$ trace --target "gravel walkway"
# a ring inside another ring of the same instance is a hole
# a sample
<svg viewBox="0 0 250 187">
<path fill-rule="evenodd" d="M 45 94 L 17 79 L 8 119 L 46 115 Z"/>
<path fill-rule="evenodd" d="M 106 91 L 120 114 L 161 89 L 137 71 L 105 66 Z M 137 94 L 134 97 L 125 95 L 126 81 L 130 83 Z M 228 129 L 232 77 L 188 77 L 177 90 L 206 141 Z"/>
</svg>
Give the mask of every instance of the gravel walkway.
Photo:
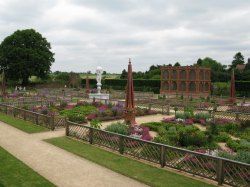
<svg viewBox="0 0 250 187">
<path fill-rule="evenodd" d="M 47 179 L 53 183 L 58 186 L 72 187 L 81 186 L 110 186 L 108 187 L 117 186 L 121 187 L 124 186 L 136 187 L 145 186 L 145 185 L 127 177 L 112 171 L 80 157 L 42 141 L 43 139 L 62 136 L 64 135 L 65 131 L 64 129 L 42 133 L 28 134 L 17 129 L 2 122 L 0 122 L 0 146 L 22 161 Z"/>
</svg>

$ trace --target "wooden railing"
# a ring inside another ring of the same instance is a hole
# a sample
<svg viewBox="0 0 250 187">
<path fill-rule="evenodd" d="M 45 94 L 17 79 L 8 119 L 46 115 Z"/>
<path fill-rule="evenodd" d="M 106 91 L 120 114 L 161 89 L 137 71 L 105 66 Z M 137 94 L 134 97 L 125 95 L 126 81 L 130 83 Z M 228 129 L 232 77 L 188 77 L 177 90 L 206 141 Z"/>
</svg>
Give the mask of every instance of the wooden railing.
<svg viewBox="0 0 250 187">
<path fill-rule="evenodd" d="M 0 103 L 0 112 L 4 113 L 7 115 L 13 116 L 13 117 L 25 120 L 25 121 L 29 121 L 37 125 L 43 126 L 49 129 L 53 130 L 58 127 L 64 127 L 66 122 L 66 119 L 63 117 L 52 115 L 46 115 L 23 109 L 17 107 L 4 104 Z"/>
<path fill-rule="evenodd" d="M 219 185 L 223 184 L 227 184 L 233 186 L 249 186 L 250 182 L 250 164 L 243 163 L 230 160 L 219 157 L 215 157 L 207 154 L 203 154 L 188 150 L 171 146 L 166 145 L 142 140 L 131 137 L 118 134 L 90 127 L 67 121 L 66 128 L 66 135 L 72 137 L 86 141 L 91 144 L 95 144 L 109 149 L 124 155 L 129 155 L 141 160 L 145 160 L 154 163 L 158 164 L 162 167 L 168 167 L 183 171 L 199 176 L 213 180 L 218 182 Z"/>
</svg>

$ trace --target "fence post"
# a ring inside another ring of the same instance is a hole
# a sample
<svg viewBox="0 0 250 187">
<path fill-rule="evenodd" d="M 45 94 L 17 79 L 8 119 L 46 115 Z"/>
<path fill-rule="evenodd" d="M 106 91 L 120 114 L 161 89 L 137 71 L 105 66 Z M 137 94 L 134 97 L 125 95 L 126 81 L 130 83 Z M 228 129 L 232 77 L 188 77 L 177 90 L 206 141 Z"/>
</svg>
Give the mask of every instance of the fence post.
<svg viewBox="0 0 250 187">
<path fill-rule="evenodd" d="M 124 153 L 124 137 L 123 136 L 119 136 L 119 153 L 122 154 Z"/>
<path fill-rule="evenodd" d="M 69 136 L 69 123 L 66 119 L 66 132 L 65 130 L 66 136 Z"/>
<path fill-rule="evenodd" d="M 148 110 L 151 110 L 152 106 L 152 104 L 150 102 L 148 105 Z"/>
<path fill-rule="evenodd" d="M 222 159 L 218 159 L 217 166 L 217 179 L 218 185 L 222 185 L 224 180 L 224 163 Z"/>
<path fill-rule="evenodd" d="M 23 114 L 23 118 L 26 122 L 26 111 L 24 109 Z"/>
<path fill-rule="evenodd" d="M 162 114 L 164 114 L 164 106 L 162 104 Z"/>
<path fill-rule="evenodd" d="M 93 144 L 93 129 L 91 128 L 89 128 L 89 143 L 92 144 Z"/>
<path fill-rule="evenodd" d="M 51 130 L 54 130 L 55 128 L 54 119 L 54 115 L 51 115 L 50 120 L 50 126 Z"/>
<path fill-rule="evenodd" d="M 162 145 L 160 149 L 160 164 L 162 168 L 165 166 L 166 162 L 166 147 Z"/>
<path fill-rule="evenodd" d="M 6 105 L 5 110 L 6 116 L 8 113 L 8 107 Z"/>
<path fill-rule="evenodd" d="M 35 121 L 38 126 L 39 121 L 38 123 L 38 116 L 39 118 L 38 114 L 36 114 L 36 118 Z"/>
<path fill-rule="evenodd" d="M 167 115 L 170 115 L 170 105 L 167 105 Z"/>
<path fill-rule="evenodd" d="M 235 119 L 238 123 L 239 119 L 239 113 L 235 113 L 236 117 L 235 115 Z"/>
</svg>

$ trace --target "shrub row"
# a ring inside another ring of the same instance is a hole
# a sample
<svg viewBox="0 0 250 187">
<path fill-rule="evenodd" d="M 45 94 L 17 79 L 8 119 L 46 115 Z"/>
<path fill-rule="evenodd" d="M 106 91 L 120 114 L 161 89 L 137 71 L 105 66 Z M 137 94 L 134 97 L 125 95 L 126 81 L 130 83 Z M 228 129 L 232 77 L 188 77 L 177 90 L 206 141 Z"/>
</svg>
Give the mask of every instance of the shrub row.
<svg viewBox="0 0 250 187">
<path fill-rule="evenodd" d="M 134 82 L 134 87 L 135 91 L 144 91 L 158 93 L 160 92 L 161 82 L 160 80 L 148 79 L 135 79 Z M 126 86 L 127 80 L 125 79 L 104 79 L 106 80 L 102 80 L 103 88 L 106 89 L 124 90 Z M 235 84 L 236 91 L 241 95 L 250 96 L 250 81 L 236 81 Z M 96 81 L 95 79 L 91 79 L 89 81 L 91 89 L 96 87 Z M 223 94 L 227 95 L 229 92 L 229 90 L 225 90 L 227 91 L 220 91 L 216 94 Z M 82 79 L 82 86 L 85 87 L 85 79 Z M 212 83 L 217 86 L 218 88 L 218 83 Z"/>
</svg>

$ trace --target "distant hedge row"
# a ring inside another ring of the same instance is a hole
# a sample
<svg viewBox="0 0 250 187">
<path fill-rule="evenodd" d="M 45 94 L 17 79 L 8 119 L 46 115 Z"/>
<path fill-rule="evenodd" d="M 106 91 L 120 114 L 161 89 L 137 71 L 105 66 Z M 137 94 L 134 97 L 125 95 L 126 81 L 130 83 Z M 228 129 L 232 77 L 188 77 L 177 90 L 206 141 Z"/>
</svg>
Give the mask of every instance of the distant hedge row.
<svg viewBox="0 0 250 187">
<path fill-rule="evenodd" d="M 134 89 L 135 91 L 139 91 L 150 92 L 159 93 L 161 84 L 160 80 L 145 79 L 138 79 L 134 80 Z M 125 89 L 127 81 L 126 79 L 106 79 L 101 81 L 104 89 L 108 89 L 123 90 Z M 236 81 L 235 86 L 236 90 L 238 95 L 245 96 L 250 96 L 250 81 Z M 95 88 L 96 86 L 96 80 L 94 79 L 90 79 L 90 86 L 91 88 Z M 85 87 L 85 79 L 83 79 L 82 82 L 82 86 Z"/>
<path fill-rule="evenodd" d="M 250 81 L 236 81 L 235 84 L 235 88 L 237 92 L 237 94 L 241 96 L 245 96 L 250 97 Z"/>
<path fill-rule="evenodd" d="M 141 79 L 137 79 L 135 80 L 134 81 L 134 89 L 135 91 L 139 91 L 150 92 L 159 93 L 160 89 L 160 80 L 156 80 L 144 79 L 146 80 Z M 126 86 L 127 82 L 127 80 L 125 79 L 104 79 L 106 80 L 102 80 L 102 88 L 107 89 L 124 90 Z M 90 79 L 90 86 L 91 88 L 95 88 L 96 86 L 96 80 L 94 79 Z M 85 87 L 85 80 L 86 79 L 82 80 L 82 86 Z"/>
</svg>

